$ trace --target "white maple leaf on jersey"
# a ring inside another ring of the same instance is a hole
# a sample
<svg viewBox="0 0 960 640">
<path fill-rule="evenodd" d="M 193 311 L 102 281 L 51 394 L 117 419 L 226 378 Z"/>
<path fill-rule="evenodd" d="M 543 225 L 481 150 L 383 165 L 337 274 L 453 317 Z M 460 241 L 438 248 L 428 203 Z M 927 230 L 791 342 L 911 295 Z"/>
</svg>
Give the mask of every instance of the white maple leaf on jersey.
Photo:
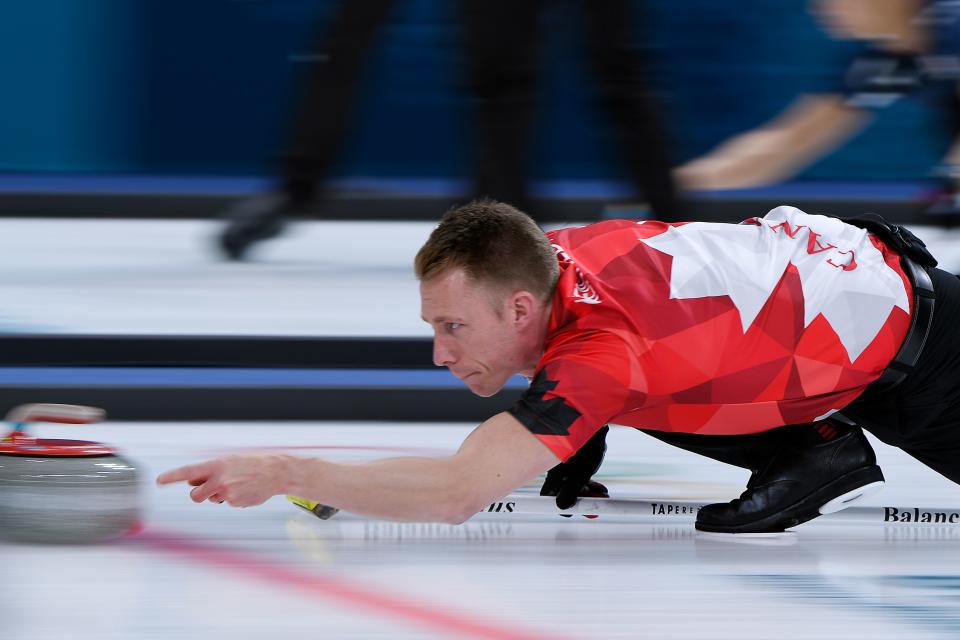
<svg viewBox="0 0 960 640">
<path fill-rule="evenodd" d="M 851 361 L 855 360 L 875 338 L 895 305 L 909 313 L 909 304 L 906 289 L 899 275 L 884 262 L 882 253 L 869 240 L 866 231 L 825 216 L 807 214 L 793 207 L 783 206 L 773 209 L 755 224 L 691 223 L 669 229 L 662 234 L 640 240 L 649 246 L 673 257 L 670 284 L 670 299 L 686 299 L 727 295 L 739 311 L 744 333 L 751 326 L 790 264 L 798 269 L 804 297 L 804 328 L 821 313 L 837 334 Z M 811 230 L 820 235 L 821 247 L 831 243 L 837 248 L 810 254 L 807 249 Z M 851 255 L 855 255 L 856 268 L 846 271 L 829 263 L 843 265 L 849 262 Z M 793 231 L 804 226 L 792 237 L 782 228 L 776 231 L 772 228 L 785 221 Z"/>
</svg>

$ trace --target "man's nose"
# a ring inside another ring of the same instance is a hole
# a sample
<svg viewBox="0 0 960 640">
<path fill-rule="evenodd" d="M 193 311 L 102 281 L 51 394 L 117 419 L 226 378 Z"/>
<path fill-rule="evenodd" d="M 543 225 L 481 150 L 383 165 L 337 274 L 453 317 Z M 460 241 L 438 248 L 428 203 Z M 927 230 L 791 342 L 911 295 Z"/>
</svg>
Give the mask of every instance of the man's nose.
<svg viewBox="0 0 960 640">
<path fill-rule="evenodd" d="M 434 340 L 433 357 L 433 361 L 436 366 L 449 366 L 454 363 L 456 359 L 453 352 L 445 342 L 445 341 L 436 336 Z"/>
</svg>

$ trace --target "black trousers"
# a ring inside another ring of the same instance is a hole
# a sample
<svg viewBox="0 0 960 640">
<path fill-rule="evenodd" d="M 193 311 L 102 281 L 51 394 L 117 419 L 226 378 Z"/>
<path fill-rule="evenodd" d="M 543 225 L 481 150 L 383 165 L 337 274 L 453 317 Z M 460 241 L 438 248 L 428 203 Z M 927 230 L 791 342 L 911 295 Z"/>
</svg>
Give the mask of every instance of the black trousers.
<svg viewBox="0 0 960 640">
<path fill-rule="evenodd" d="M 281 169 L 285 191 L 296 201 L 308 200 L 314 195 L 318 182 L 327 177 L 343 151 L 354 123 L 355 107 L 363 69 L 379 30 L 391 16 L 396 0 L 341 0 L 329 33 L 318 33 L 311 49 L 321 55 L 320 59 L 314 63 L 304 85 L 305 91 L 300 100 Z"/>
<path fill-rule="evenodd" d="M 900 448 L 949 479 L 960 484 L 960 278 L 937 268 L 930 271 L 937 297 L 931 331 L 915 369 L 900 385 L 889 392 L 868 390 L 842 412 L 883 442 Z"/>
<path fill-rule="evenodd" d="M 538 75 L 537 53 L 541 40 L 537 23 L 546 0 L 462 0 L 470 88 L 477 100 L 477 141 L 474 194 L 505 201 L 533 213 L 528 191 L 530 137 Z M 580 4 L 590 66 L 597 79 L 603 106 L 614 126 L 616 138 L 631 180 L 646 198 L 658 220 L 675 220 L 681 215 L 670 170 L 672 165 L 667 140 L 657 108 L 648 89 L 643 60 L 636 45 L 634 0 L 583 0 Z"/>
<path fill-rule="evenodd" d="M 869 389 L 841 412 L 885 443 L 898 447 L 947 478 L 960 484 L 960 279 L 953 274 L 937 269 L 930 269 L 937 298 L 931 331 L 915 369 L 902 383 L 890 391 Z M 644 431 L 650 435 L 670 444 L 730 464 L 752 470 L 759 469 L 780 447 L 807 437 L 810 431 L 809 425 L 791 425 L 761 433 L 730 436 L 702 436 L 691 434 Z"/>
</svg>

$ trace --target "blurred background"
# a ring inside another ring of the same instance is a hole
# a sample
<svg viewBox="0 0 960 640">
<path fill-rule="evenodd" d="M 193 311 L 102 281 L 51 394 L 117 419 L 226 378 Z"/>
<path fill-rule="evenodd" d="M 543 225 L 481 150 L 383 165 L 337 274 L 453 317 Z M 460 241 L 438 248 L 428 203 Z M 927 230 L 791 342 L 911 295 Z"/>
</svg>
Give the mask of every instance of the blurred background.
<svg viewBox="0 0 960 640">
<path fill-rule="evenodd" d="M 240 510 L 190 503 L 180 490 L 157 491 L 151 480 L 162 470 L 224 453 L 265 449 L 348 460 L 451 453 L 477 423 L 515 403 L 527 383 L 517 378 L 492 398 L 476 398 L 448 371 L 432 366 L 431 329 L 422 321 L 412 258 L 448 206 L 484 194 L 519 205 L 546 228 L 618 217 L 740 222 L 784 203 L 815 213 L 851 215 L 872 211 L 911 226 L 948 270 L 960 273 L 957 188 L 960 2 L 953 0 L 32 0 L 0 3 L 0 409 L 35 402 L 102 406 L 110 420 L 105 425 L 39 425 L 41 437 L 97 439 L 116 447 L 139 466 L 144 532 L 111 545 L 0 544 L 0 639 L 208 637 L 284 637 L 495 638 L 958 638 L 956 527 L 813 526 L 796 536 L 726 541 L 696 535 L 689 522 L 642 525 L 590 519 L 478 520 L 461 526 L 389 523 L 349 517 L 321 522 L 278 497 L 260 509 Z M 742 491 L 745 473 L 616 428 L 599 477 L 614 494 L 716 502 Z M 887 478 L 886 505 L 957 504 L 956 487 L 891 447 L 875 442 Z M 54 486 L 23 501 L 0 477 L 0 539 L 12 515 L 65 524 L 95 518 L 97 505 Z"/>
<path fill-rule="evenodd" d="M 4 170 L 1 210 L 4 214 L 94 213 L 124 215 L 203 216 L 217 213 L 216 206 L 186 198 L 167 208 L 128 197 L 161 192 L 166 196 L 229 197 L 261 190 L 275 169 L 312 67 L 329 63 L 322 48 L 341 4 L 335 0 L 138 0 L 43 0 L 0 7 L 0 73 L 6 90 L 0 109 L 0 169 Z M 783 111 L 798 95 L 836 91 L 863 41 L 831 37 L 806 0 L 752 3 L 736 11 L 716 0 L 635 0 L 636 48 L 647 64 L 646 84 L 657 101 L 673 159 L 679 165 L 709 151 L 733 135 L 757 127 Z M 455 198 L 467 193 L 471 147 L 476 144 L 464 44 L 461 1 L 398 0 L 388 9 L 380 32 L 363 42 L 366 57 L 357 65 L 358 87 L 349 139 L 331 171 L 343 193 L 326 214 L 351 216 L 356 210 L 338 201 L 396 193 L 417 197 L 405 207 L 388 202 L 383 213 L 433 220 L 441 208 L 423 209 L 419 199 Z M 531 171 L 539 194 L 567 199 L 621 197 L 627 188 L 624 168 L 616 161 L 611 126 L 603 116 L 585 59 L 582 2 L 541 2 L 536 104 L 531 122 Z M 939 188 L 934 174 L 951 141 L 944 107 L 928 95 L 899 101 L 878 112 L 871 125 L 787 178 L 828 187 L 838 182 L 866 183 L 833 199 L 875 201 L 904 183 Z M 87 212 L 79 201 L 57 202 L 45 191 L 126 195 Z M 596 215 L 595 206 L 575 210 L 580 217 Z M 901 190 L 888 197 L 907 198 Z"/>
<path fill-rule="evenodd" d="M 611 216 L 738 221 L 786 203 L 814 212 L 849 215 L 872 211 L 917 227 L 947 269 L 960 270 L 960 252 L 949 230 L 957 221 L 956 176 L 960 23 L 955 2 L 911 0 L 781 0 L 736 5 L 716 0 L 547 0 L 518 3 L 499 0 L 137 0 L 42 0 L 0 5 L 0 268 L 1 401 L 12 405 L 34 400 L 98 404 L 124 418 L 260 418 L 477 419 L 510 402 L 515 389 L 493 400 L 474 399 L 443 371 L 432 371 L 428 329 L 420 320 L 412 257 L 446 207 L 479 194 L 519 203 L 544 226 L 588 222 Z M 370 401 L 386 388 L 397 394 L 396 402 Z"/>
</svg>

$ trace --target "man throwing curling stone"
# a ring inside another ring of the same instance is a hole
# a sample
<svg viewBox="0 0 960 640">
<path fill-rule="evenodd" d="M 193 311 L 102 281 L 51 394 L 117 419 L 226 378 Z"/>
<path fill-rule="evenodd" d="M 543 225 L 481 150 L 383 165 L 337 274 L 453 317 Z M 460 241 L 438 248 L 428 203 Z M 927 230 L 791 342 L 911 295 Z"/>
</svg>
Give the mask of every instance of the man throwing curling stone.
<svg viewBox="0 0 960 640">
<path fill-rule="evenodd" d="M 454 455 L 444 458 L 399 457 L 359 464 L 275 454 L 235 455 L 167 471 L 158 483 L 190 482 L 192 498 L 252 507 L 277 494 L 293 494 L 362 515 L 396 520 L 462 522 L 490 503 L 550 470 L 542 491 L 567 508 L 583 493 L 604 491 L 589 479 L 601 464 L 607 423 L 632 426 L 669 443 L 753 471 L 745 493 L 729 503 L 710 505 L 698 511 L 697 529 L 732 533 L 780 531 L 846 505 L 848 500 L 882 484 L 883 476 L 860 427 L 901 448 L 950 479 L 960 483 L 960 371 L 960 280 L 939 269 L 921 242 L 904 229 L 876 218 L 847 222 L 783 206 L 740 224 L 609 221 L 543 233 L 527 215 L 505 204 L 483 199 L 449 211 L 415 258 L 423 318 L 434 329 L 434 364 L 447 367 L 477 395 L 492 396 L 517 372 L 530 379 L 530 387 L 511 409 L 491 417 L 472 432 Z"/>
</svg>

